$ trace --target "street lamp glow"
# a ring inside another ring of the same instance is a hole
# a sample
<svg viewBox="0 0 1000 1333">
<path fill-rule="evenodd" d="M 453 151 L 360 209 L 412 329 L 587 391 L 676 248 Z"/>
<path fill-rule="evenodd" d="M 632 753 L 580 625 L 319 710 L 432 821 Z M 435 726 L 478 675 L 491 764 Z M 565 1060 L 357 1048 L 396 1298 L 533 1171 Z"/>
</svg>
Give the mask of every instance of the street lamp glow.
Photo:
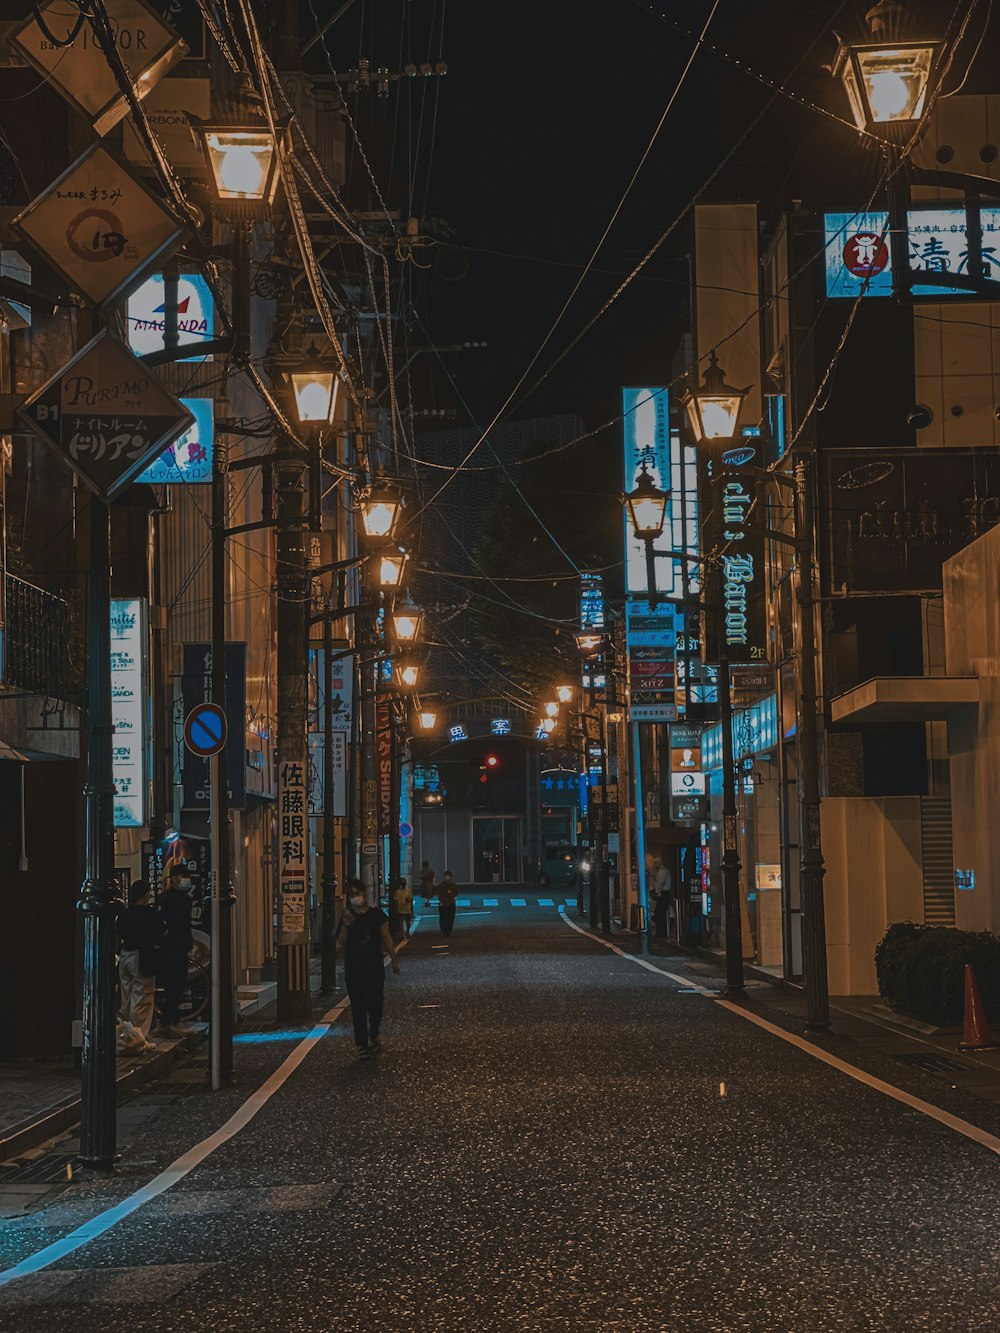
<svg viewBox="0 0 1000 1333">
<path fill-rule="evenodd" d="M 894 0 L 880 0 L 869 12 L 867 18 L 873 40 L 857 43 L 846 42 L 838 36 L 838 48 L 830 71 L 844 86 L 854 120 L 859 129 L 873 133 L 894 125 L 909 126 L 916 123 L 923 114 L 939 44 L 930 40 L 904 40 L 905 8 Z"/>
<path fill-rule="evenodd" d="M 398 607 L 392 614 L 394 636 L 398 642 L 406 644 L 415 642 L 419 635 L 424 613 L 411 602 L 407 602 Z"/>
<path fill-rule="evenodd" d="M 420 667 L 416 664 L 408 663 L 397 666 L 397 679 L 400 686 L 408 689 L 415 688 L 418 682 L 420 671 Z"/>
<path fill-rule="evenodd" d="M 666 492 L 657 487 L 643 463 L 633 491 L 623 494 L 621 498 L 626 507 L 630 522 L 637 537 L 642 540 L 653 541 L 662 534 L 665 520 L 667 497 Z"/>
<path fill-rule="evenodd" d="M 733 438 L 736 433 L 741 407 L 749 389 L 738 389 L 726 383 L 714 349 L 710 354 L 710 363 L 705 372 L 702 386 L 685 392 L 681 400 L 686 409 L 695 439 L 699 443 L 713 440 Z"/>
<path fill-rule="evenodd" d="M 418 713 L 418 721 L 421 729 L 425 732 L 433 731 L 437 722 L 437 713 L 429 708 Z"/>
<path fill-rule="evenodd" d="M 558 701 L 562 704 L 567 704 L 571 702 L 573 694 L 573 686 L 566 684 L 561 684 L 556 687 L 556 693 Z"/>
<path fill-rule="evenodd" d="M 540 724 L 540 729 L 547 735 L 551 734 L 555 728 L 555 721 L 550 717 L 545 717 Z"/>
<path fill-rule="evenodd" d="M 559 711 L 559 703 L 552 701 L 547 701 L 544 706 L 544 710 L 547 718 L 554 719 L 558 717 Z"/>
<path fill-rule="evenodd" d="M 402 506 L 398 492 L 384 482 L 376 482 L 362 498 L 359 505 L 365 534 L 369 539 L 391 539 L 395 532 Z"/>
<path fill-rule="evenodd" d="M 575 635 L 578 651 L 585 657 L 590 657 L 596 654 L 600 649 L 602 641 L 602 636 L 598 634 L 586 632 L 582 632 Z"/>
<path fill-rule="evenodd" d="M 300 424 L 330 425 L 335 418 L 339 381 L 334 367 L 320 357 L 313 343 L 300 366 L 290 373 L 298 420 Z"/>
<path fill-rule="evenodd" d="M 399 550 L 381 554 L 379 558 L 379 587 L 384 590 L 391 590 L 401 586 L 404 571 L 408 557 L 405 551 Z"/>
</svg>

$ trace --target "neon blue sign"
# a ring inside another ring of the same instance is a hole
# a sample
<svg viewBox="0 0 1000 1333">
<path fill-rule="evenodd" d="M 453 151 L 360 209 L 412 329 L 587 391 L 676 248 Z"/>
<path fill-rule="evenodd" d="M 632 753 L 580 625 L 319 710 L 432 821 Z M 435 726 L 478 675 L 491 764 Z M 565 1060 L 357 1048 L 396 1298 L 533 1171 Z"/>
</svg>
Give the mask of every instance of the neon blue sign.
<svg viewBox="0 0 1000 1333">
<path fill-rule="evenodd" d="M 195 418 L 193 426 L 153 461 L 136 479 L 139 484 L 205 484 L 211 482 L 214 432 L 214 401 L 208 398 L 181 398 L 181 402 Z"/>
</svg>

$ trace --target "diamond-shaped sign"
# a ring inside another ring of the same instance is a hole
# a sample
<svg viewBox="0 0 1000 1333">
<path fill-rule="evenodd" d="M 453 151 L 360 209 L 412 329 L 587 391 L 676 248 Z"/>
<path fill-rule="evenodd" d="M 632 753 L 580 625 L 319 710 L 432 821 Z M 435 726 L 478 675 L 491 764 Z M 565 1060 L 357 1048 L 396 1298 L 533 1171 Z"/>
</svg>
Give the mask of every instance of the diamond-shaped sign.
<svg viewBox="0 0 1000 1333">
<path fill-rule="evenodd" d="M 14 219 L 13 225 L 65 278 L 70 286 L 100 308 L 118 301 L 141 282 L 146 273 L 179 245 L 185 230 L 152 193 L 101 143 L 88 150 Z"/>
<path fill-rule="evenodd" d="M 106 135 L 130 108 L 89 22 L 79 23 L 79 5 L 62 0 L 42 0 L 37 9 L 46 29 L 63 43 L 73 37 L 69 45 L 52 43 L 34 15 L 10 38 L 13 45 L 73 107 L 91 121 L 98 136 Z M 142 99 L 169 69 L 189 53 L 185 42 L 142 0 L 103 0 L 122 62 L 132 78 L 137 98 Z"/>
<path fill-rule="evenodd" d="M 19 415 L 30 429 L 60 450 L 73 470 L 102 498 L 110 500 L 136 477 L 157 455 L 194 424 L 192 415 L 116 337 L 103 330 L 19 409 Z"/>
</svg>

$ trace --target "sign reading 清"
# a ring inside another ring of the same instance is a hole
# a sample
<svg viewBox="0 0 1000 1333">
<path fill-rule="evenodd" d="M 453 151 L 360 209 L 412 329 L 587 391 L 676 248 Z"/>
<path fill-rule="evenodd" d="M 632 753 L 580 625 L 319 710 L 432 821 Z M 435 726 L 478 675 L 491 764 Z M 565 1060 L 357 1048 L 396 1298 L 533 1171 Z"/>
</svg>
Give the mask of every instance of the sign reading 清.
<svg viewBox="0 0 1000 1333">
<path fill-rule="evenodd" d="M 12 225 L 63 275 L 70 287 L 100 309 L 122 300 L 145 274 L 180 245 L 185 229 L 150 190 L 100 142 L 89 149 L 16 216 Z"/>
<path fill-rule="evenodd" d="M 98 136 L 106 135 L 129 110 L 128 102 L 90 22 L 82 20 L 79 6 L 62 0 L 40 0 L 33 15 L 11 36 L 11 43 L 78 112 L 91 121 Z M 103 0 L 102 9 L 106 12 L 121 60 L 132 79 L 136 97 L 141 100 L 172 66 L 188 55 L 186 43 L 142 0 Z M 48 33 L 60 39 L 52 43 Z"/>
<path fill-rule="evenodd" d="M 189 411 L 194 419 L 194 424 L 169 446 L 135 479 L 137 483 L 185 485 L 210 483 L 212 478 L 214 430 L 214 400 L 210 398 L 183 398 L 178 401 Z"/>
<path fill-rule="evenodd" d="M 101 497 L 109 501 L 139 474 L 158 454 L 194 424 L 193 415 L 110 332 L 102 331 L 19 409 L 19 414 L 33 432 L 45 438 L 61 452 L 75 472 Z"/>
<path fill-rule="evenodd" d="M 165 323 L 167 311 L 163 274 L 153 274 L 129 295 L 127 310 L 128 338 L 130 348 L 140 357 L 165 348 Z M 179 346 L 191 346 L 193 351 L 215 337 L 216 329 L 214 296 L 206 280 L 197 273 L 181 273 L 177 280 L 177 329 Z M 180 360 L 190 362 L 207 360 L 204 356 L 193 355 Z"/>
<path fill-rule="evenodd" d="M 833 298 L 887 297 L 892 295 L 892 244 L 886 211 L 825 214 L 826 293 Z M 949 285 L 931 285 L 919 282 L 921 273 L 952 274 L 968 279 L 971 259 L 965 208 L 936 204 L 910 208 L 907 222 L 910 272 L 913 278 L 911 291 L 914 295 L 932 297 L 974 295 L 968 289 Z M 1000 207 L 983 205 L 980 216 L 983 235 L 981 255 L 986 277 L 996 281 L 998 264 L 997 242 L 1000 237 Z"/>
<path fill-rule="evenodd" d="M 147 639 L 146 603 L 141 599 L 111 599 L 110 665 L 113 736 L 112 757 L 115 792 L 113 809 L 115 827 L 141 828 L 146 824 L 147 768 L 147 691 L 146 687 Z"/>
</svg>

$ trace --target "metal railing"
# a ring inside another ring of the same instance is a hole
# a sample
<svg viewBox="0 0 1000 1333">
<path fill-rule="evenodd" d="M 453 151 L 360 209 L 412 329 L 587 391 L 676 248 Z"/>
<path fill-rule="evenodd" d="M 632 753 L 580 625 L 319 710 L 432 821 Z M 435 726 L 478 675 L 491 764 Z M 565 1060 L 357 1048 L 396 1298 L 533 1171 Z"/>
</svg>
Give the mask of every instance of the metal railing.
<svg viewBox="0 0 1000 1333">
<path fill-rule="evenodd" d="M 4 578 L 5 606 L 5 623 L 3 635 L 2 684 L 64 701 L 74 697 L 70 650 L 71 619 L 69 605 L 59 597 L 8 573 Z"/>
</svg>

